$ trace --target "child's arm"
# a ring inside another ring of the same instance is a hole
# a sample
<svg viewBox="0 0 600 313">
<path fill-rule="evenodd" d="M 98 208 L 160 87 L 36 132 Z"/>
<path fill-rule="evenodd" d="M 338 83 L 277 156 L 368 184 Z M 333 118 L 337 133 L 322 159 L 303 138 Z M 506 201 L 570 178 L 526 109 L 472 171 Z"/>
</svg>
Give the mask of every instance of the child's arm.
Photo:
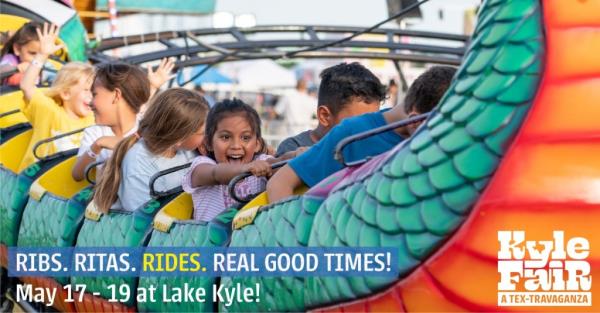
<svg viewBox="0 0 600 313">
<path fill-rule="evenodd" d="M 58 45 L 55 43 L 59 30 L 57 26 L 53 24 L 49 26 L 47 23 L 44 23 L 43 30 L 37 29 L 37 33 L 40 43 L 40 51 L 33 60 L 25 72 L 21 80 L 20 87 L 24 94 L 26 102 L 30 101 L 36 89 L 36 82 L 43 65 L 51 54 L 63 47 L 62 44 Z"/>
<path fill-rule="evenodd" d="M 41 63 L 43 65 L 48 57 L 46 54 L 45 56 L 40 53 L 34 59 L 25 72 L 20 82 L 20 88 L 23 92 L 26 103 L 29 103 L 36 89 L 36 82 L 42 67 Z"/>
<path fill-rule="evenodd" d="M 114 136 L 104 136 L 99 138 L 93 143 L 89 147 L 86 152 L 82 154 L 78 157 L 74 166 L 72 170 L 72 175 L 75 181 L 80 181 L 84 179 L 85 172 L 85 168 L 90 164 L 95 161 L 96 161 L 96 157 L 92 157 L 92 155 L 99 155 L 102 149 L 108 149 L 113 150 L 122 138 Z"/>
<path fill-rule="evenodd" d="M 274 157 L 264 160 L 267 162 L 271 165 L 272 165 L 279 162 L 288 160 L 292 159 L 301 154 L 309 148 L 310 147 L 300 147 L 296 149 L 297 150 L 287 152 L 278 157 Z M 278 167 L 277 169 L 273 169 L 272 172 L 275 173 L 280 169 Z"/>
<path fill-rule="evenodd" d="M 193 169 L 191 180 L 193 188 L 202 186 L 219 185 L 223 185 L 228 184 L 230 180 L 236 176 L 245 172 L 250 172 L 256 176 L 267 176 L 271 174 L 271 165 L 266 161 L 256 160 L 246 164 L 229 164 L 225 163 L 215 164 L 200 164 Z"/>
<path fill-rule="evenodd" d="M 303 185 L 303 183 L 299 177 L 295 172 L 289 165 L 286 165 L 279 170 L 271 177 L 267 183 L 267 195 L 270 203 L 272 203 L 288 197 L 292 196 L 295 189 Z"/>
<path fill-rule="evenodd" d="M 278 162 L 287 160 L 292 159 L 296 157 L 301 154 L 309 148 L 310 147 L 299 147 L 295 150 L 286 152 L 278 157 L 270 158 L 266 160 L 271 164 L 277 163 Z"/>
<path fill-rule="evenodd" d="M 76 162 L 72 170 L 72 176 L 75 181 L 82 181 L 85 177 L 84 178 L 85 172 L 85 168 L 90 164 L 96 160 L 96 158 L 92 157 L 89 153 L 85 153 L 83 154 L 77 158 Z"/>
</svg>

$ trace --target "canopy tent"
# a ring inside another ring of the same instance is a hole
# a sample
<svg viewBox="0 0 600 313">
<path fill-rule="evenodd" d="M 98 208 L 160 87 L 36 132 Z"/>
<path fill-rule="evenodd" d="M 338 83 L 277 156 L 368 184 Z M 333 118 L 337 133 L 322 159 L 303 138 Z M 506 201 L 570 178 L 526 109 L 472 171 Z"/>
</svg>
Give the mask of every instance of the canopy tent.
<svg viewBox="0 0 600 313">
<path fill-rule="evenodd" d="M 293 71 L 287 69 L 281 66 L 272 60 L 266 59 L 260 60 L 252 60 L 235 62 L 222 64 L 221 71 L 233 79 L 237 83 L 239 90 L 258 91 L 273 89 L 290 88 L 296 86 L 296 77 Z"/>
</svg>

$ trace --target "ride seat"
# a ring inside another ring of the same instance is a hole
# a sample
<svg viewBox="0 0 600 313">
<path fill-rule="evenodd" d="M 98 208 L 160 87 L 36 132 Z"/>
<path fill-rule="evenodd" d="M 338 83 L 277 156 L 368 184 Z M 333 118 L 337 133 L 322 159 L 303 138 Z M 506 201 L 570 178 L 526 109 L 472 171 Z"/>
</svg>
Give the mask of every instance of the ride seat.
<svg viewBox="0 0 600 313">
<path fill-rule="evenodd" d="M 10 243 L 14 243 L 13 236 L 9 231 L 10 225 L 9 210 L 13 198 L 13 194 L 17 188 L 18 167 L 24 155 L 32 135 L 32 131 L 28 130 L 6 142 L 0 146 L 0 245 L 0 263 L 3 267 L 7 267 L 7 262 L 6 245 Z"/>
<path fill-rule="evenodd" d="M 212 221 L 208 222 L 191 220 L 193 212 L 193 204 L 190 194 L 182 193 L 161 209 L 154 219 L 152 232 L 148 248 L 171 247 L 225 247 L 229 242 L 231 231 L 231 220 L 238 209 L 232 208 L 220 214 Z M 158 276 L 140 277 L 139 287 L 157 286 L 155 297 L 159 296 L 163 286 L 176 287 L 183 287 L 185 283 L 194 288 L 204 288 L 207 292 L 206 299 L 212 299 L 212 285 L 216 283 L 216 278 L 196 276 L 191 277 L 181 276 L 174 277 Z M 165 312 L 213 312 L 218 309 L 212 301 L 187 303 L 160 302 L 154 303 L 150 302 L 138 303 L 138 309 L 142 311 Z"/>
</svg>

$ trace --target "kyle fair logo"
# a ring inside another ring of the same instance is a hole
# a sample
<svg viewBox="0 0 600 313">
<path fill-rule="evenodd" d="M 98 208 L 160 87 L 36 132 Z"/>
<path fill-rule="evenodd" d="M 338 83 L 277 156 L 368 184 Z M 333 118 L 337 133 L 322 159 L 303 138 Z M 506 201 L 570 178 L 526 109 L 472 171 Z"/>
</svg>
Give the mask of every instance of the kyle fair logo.
<svg viewBox="0 0 600 313">
<path fill-rule="evenodd" d="M 590 264 L 586 260 L 590 253 L 590 245 L 588 239 L 581 237 L 574 237 L 565 241 L 564 231 L 554 231 L 552 240 L 536 241 L 526 241 L 525 231 L 498 231 L 498 238 L 500 245 L 498 253 L 498 270 L 500 278 L 498 285 L 498 306 L 591 306 L 592 302 L 591 284 L 592 280 Z"/>
</svg>

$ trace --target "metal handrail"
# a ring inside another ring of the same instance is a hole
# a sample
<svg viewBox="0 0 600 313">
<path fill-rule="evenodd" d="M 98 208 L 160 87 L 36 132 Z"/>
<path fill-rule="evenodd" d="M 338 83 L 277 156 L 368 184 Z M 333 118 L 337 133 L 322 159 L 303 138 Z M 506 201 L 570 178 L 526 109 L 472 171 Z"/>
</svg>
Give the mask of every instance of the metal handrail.
<svg viewBox="0 0 600 313">
<path fill-rule="evenodd" d="M 0 118 L 4 118 L 3 117 L 15 114 L 21 112 L 21 110 L 19 109 L 15 109 L 13 110 L 1 113 L 0 114 Z"/>
<path fill-rule="evenodd" d="M 0 73 L 0 81 L 5 79 L 19 72 L 18 68 L 15 66 L 9 66 L 5 71 L 1 72 Z M 45 71 L 54 73 L 58 72 L 54 69 L 49 67 L 43 66 L 41 70 L 41 71 Z M 51 55 L 50 59 L 51 59 L 62 64 L 65 64 L 65 62 L 59 58 Z"/>
<path fill-rule="evenodd" d="M 189 34 L 196 36 L 210 36 L 232 34 L 234 31 L 242 34 L 254 34 L 263 32 L 274 33 L 296 33 L 300 32 L 313 33 L 355 33 L 364 30 L 364 28 L 348 26 L 299 25 L 264 25 L 247 28 L 210 28 L 198 29 L 186 31 L 166 31 L 108 38 L 103 38 L 94 49 L 96 51 L 103 51 L 132 45 L 171 39 L 181 38 Z M 378 28 L 367 33 L 371 34 L 388 35 L 394 36 L 422 38 L 455 41 L 467 41 L 469 37 L 464 35 L 422 31 L 400 29 L 382 28 Z"/>
<path fill-rule="evenodd" d="M 100 161 L 95 161 L 89 164 L 85 167 L 84 174 L 85 179 L 90 183 L 90 184 L 95 185 L 96 181 L 91 178 L 91 170 L 95 168 L 99 165 L 105 163 L 104 159 Z"/>
<path fill-rule="evenodd" d="M 182 187 L 178 186 L 165 191 L 156 191 L 154 186 L 158 178 L 181 170 L 190 167 L 192 163 L 186 163 L 188 164 L 181 165 L 164 170 L 160 171 L 152 176 L 149 182 L 150 194 L 152 198 L 156 198 L 165 197 L 174 194 L 182 192 Z"/>
<path fill-rule="evenodd" d="M 351 163 L 347 163 L 344 159 L 343 154 L 343 149 L 350 143 L 370 137 L 387 131 L 402 127 L 425 120 L 431 113 L 425 113 L 410 118 L 395 122 L 373 129 L 354 135 L 347 137 L 340 141 L 336 146 L 334 154 L 334 159 L 342 163 L 345 167 L 358 165 L 363 163 L 367 161 L 369 157 Z"/>
<path fill-rule="evenodd" d="M 236 201 L 242 204 L 248 203 L 254 198 L 262 192 L 262 191 L 258 193 L 250 195 L 245 198 L 240 198 L 236 193 L 235 188 L 237 184 L 246 178 L 254 175 L 250 172 L 245 172 L 236 176 L 229 182 L 228 187 L 228 191 L 230 196 Z M 282 161 L 272 164 L 271 167 L 272 169 L 276 169 L 281 167 L 287 164 L 287 159 L 286 161 Z"/>
<path fill-rule="evenodd" d="M 85 130 L 85 128 L 80 128 L 82 129 L 79 129 L 68 132 L 49 138 L 48 138 L 41 140 L 34 145 L 33 150 L 33 154 L 36 159 L 42 161 L 44 161 L 52 157 L 52 156 L 39 157 L 37 149 L 44 144 L 50 143 L 58 139 L 62 138 L 81 132 Z"/>
<path fill-rule="evenodd" d="M 451 64 L 459 64 L 462 56 L 465 51 L 465 47 L 449 47 L 430 45 L 403 43 L 397 43 L 361 41 L 352 41 L 340 45 L 339 48 L 353 48 L 357 47 L 362 48 L 367 47 L 372 48 L 387 49 L 391 50 L 388 57 L 385 53 L 381 53 L 361 54 L 368 55 L 373 55 L 373 58 L 386 59 L 395 59 L 415 61 L 419 60 L 411 60 L 409 56 L 414 55 L 425 58 L 434 62 L 436 58 L 458 60 Z M 259 53 L 254 53 L 246 54 L 241 51 L 255 49 L 272 49 L 280 47 L 291 47 L 309 45 L 315 45 L 324 41 L 320 40 L 268 40 L 263 41 L 243 42 L 233 42 L 214 44 L 222 48 L 232 50 L 241 50 L 235 58 L 222 60 L 226 61 L 269 58 L 276 59 L 284 57 L 285 51 L 272 50 Z M 124 61 L 134 64 L 139 64 L 164 58 L 177 56 L 185 54 L 195 54 L 214 51 L 202 45 L 198 45 L 187 48 L 185 47 L 174 48 L 142 54 L 125 58 Z M 294 57 L 302 58 L 320 56 L 316 51 L 304 51 L 306 52 L 297 53 Z M 208 60 L 197 64 L 207 64 L 211 57 L 197 58 L 198 60 Z M 344 52 L 344 51 L 322 50 L 321 53 L 329 52 L 329 54 Z M 399 53 L 394 51 L 415 51 L 420 54 L 410 53 Z M 354 51 L 345 51 L 349 55 Z M 183 67 L 183 65 L 177 64 L 177 67 Z M 358 53 L 356 57 L 360 57 Z"/>
</svg>

